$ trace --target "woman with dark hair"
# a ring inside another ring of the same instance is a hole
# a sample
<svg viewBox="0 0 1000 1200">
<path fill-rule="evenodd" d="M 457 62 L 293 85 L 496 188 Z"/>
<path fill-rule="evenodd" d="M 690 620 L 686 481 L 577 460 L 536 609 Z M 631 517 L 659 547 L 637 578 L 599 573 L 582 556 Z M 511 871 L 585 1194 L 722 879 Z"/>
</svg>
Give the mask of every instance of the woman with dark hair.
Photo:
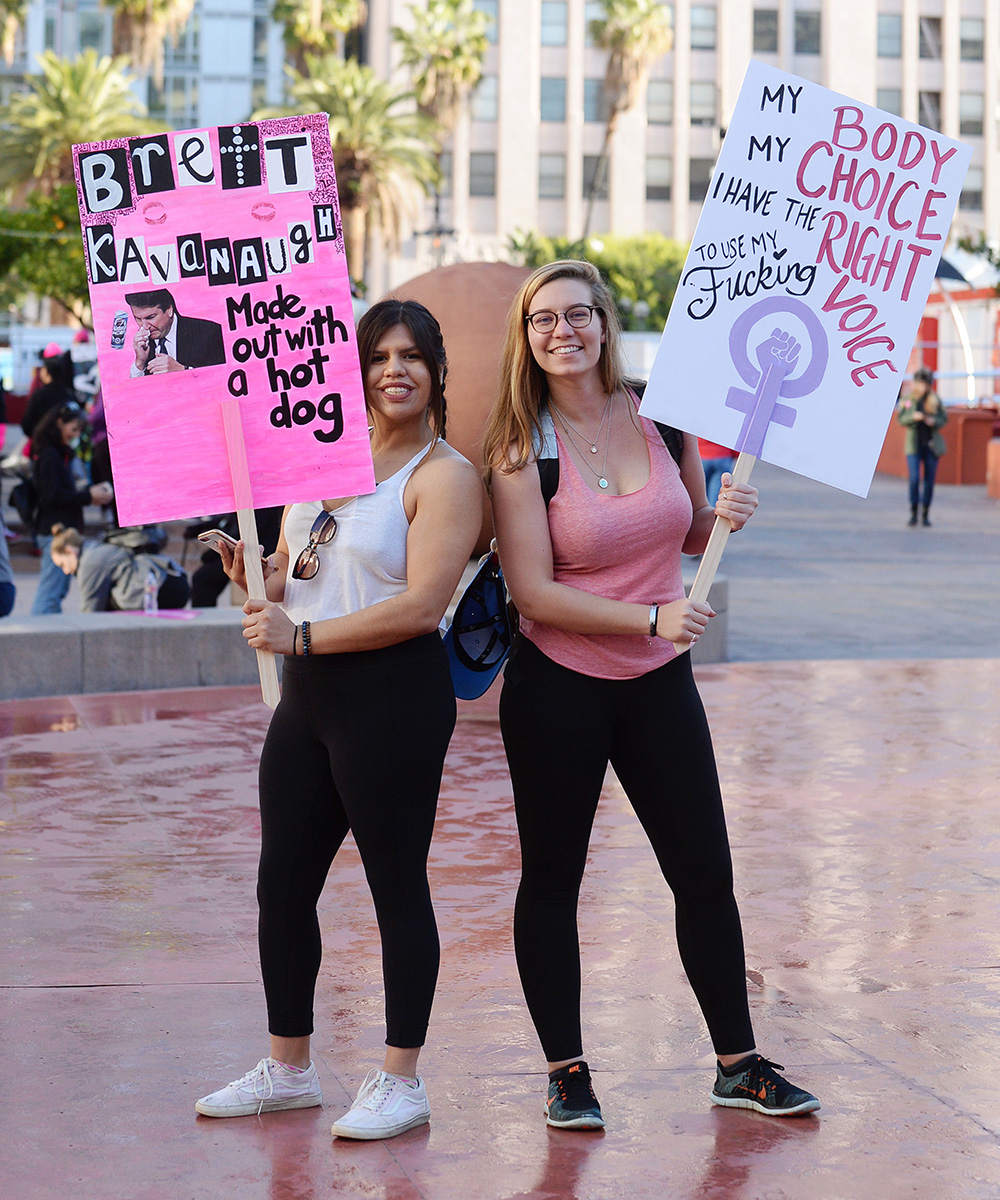
<svg viewBox="0 0 1000 1200">
<path fill-rule="evenodd" d="M 482 485 L 476 470 L 444 441 L 446 362 L 439 324 L 421 304 L 389 300 L 374 305 L 358 322 L 358 339 L 377 488 L 369 495 L 294 504 L 285 509 L 277 550 L 265 563 L 267 601 L 246 601 L 243 633 L 250 646 L 285 655 L 282 696 L 271 720 L 260 763 L 261 854 L 258 878 L 259 943 L 270 1036 L 270 1054 L 239 1080 L 196 1102 L 198 1113 L 216 1118 L 319 1105 L 323 1098 L 310 1054 L 315 984 L 322 953 L 316 905 L 335 856 L 349 830 L 354 835 L 375 905 L 381 939 L 387 1030 L 385 1059 L 363 1082 L 353 1107 L 331 1127 L 336 1136 L 369 1140 L 392 1136 L 429 1120 L 429 1101 L 415 1067 L 425 1038 L 437 976 L 439 945 L 425 871 L 444 759 L 457 711 L 440 625 L 480 531 Z M 243 546 L 221 552 L 230 577 L 244 585 Z"/>
<path fill-rule="evenodd" d="M 615 304 L 597 270 L 589 263 L 565 261 L 537 269 L 522 286 L 509 312 L 498 397 L 484 440 L 499 552 L 510 593 L 521 615 L 521 634 L 507 665 L 499 716 L 512 780 L 523 864 L 513 921 L 516 959 L 528 1007 L 548 1062 L 547 1123 L 566 1129 L 597 1129 L 605 1124 L 583 1056 L 580 1010 L 580 959 L 576 915 L 593 822 L 609 761 L 637 814 L 675 899 L 677 940 L 682 963 L 706 1020 L 718 1059 L 712 1102 L 782 1116 L 812 1112 L 820 1102 L 777 1075 L 776 1065 L 757 1054 L 748 1007 L 743 943 L 722 803 L 711 738 L 686 651 L 715 615 L 710 605 L 685 598 L 680 555 L 703 552 L 717 514 L 739 530 L 757 507 L 757 490 L 726 475 L 715 510 L 708 505 L 696 438 L 684 437 L 675 462 L 676 433 L 638 416 L 636 396 L 625 377 Z"/>
<path fill-rule="evenodd" d="M 76 399 L 73 383 L 73 368 L 70 354 L 55 343 L 50 343 L 41 353 L 37 374 L 40 385 L 31 392 L 22 420 L 21 427 L 26 436 L 31 438 L 43 417 L 51 410 Z"/>
<path fill-rule="evenodd" d="M 70 578 L 52 560 L 50 553 L 53 526 L 59 525 L 83 532 L 83 511 L 89 505 L 108 506 L 114 495 L 109 483 L 82 484 L 72 469 L 75 452 L 84 428 L 85 418 L 82 407 L 73 400 L 45 413 L 37 426 L 31 441 L 30 452 L 34 468 L 34 484 L 38 497 L 38 512 L 36 520 L 37 542 L 41 555 L 38 589 L 31 610 L 33 616 L 59 612 L 70 585 Z"/>
</svg>

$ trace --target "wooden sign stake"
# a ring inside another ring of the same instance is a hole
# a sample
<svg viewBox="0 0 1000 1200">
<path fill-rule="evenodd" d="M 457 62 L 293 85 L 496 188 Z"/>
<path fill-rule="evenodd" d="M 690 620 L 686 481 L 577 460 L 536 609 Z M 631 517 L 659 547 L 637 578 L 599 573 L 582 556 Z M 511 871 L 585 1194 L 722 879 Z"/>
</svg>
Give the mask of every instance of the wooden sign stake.
<svg viewBox="0 0 1000 1200">
<path fill-rule="evenodd" d="M 732 524 L 724 517 L 717 517 L 689 595 L 690 599 L 701 602 L 707 601 L 727 541 L 732 531 Z M 746 483 L 757 460 L 755 456 L 742 452 L 738 456 L 733 472 L 733 484 Z M 678 654 L 691 649 L 691 642 L 673 644 Z"/>
<path fill-rule="evenodd" d="M 256 600 L 267 600 L 261 560 L 258 551 L 259 544 L 253 504 L 253 497 L 242 427 L 239 400 L 224 400 L 221 405 L 236 505 L 240 536 L 244 544 L 247 588 L 249 597 Z M 257 649 L 256 653 L 263 701 L 273 710 L 281 697 L 274 653 Z"/>
</svg>

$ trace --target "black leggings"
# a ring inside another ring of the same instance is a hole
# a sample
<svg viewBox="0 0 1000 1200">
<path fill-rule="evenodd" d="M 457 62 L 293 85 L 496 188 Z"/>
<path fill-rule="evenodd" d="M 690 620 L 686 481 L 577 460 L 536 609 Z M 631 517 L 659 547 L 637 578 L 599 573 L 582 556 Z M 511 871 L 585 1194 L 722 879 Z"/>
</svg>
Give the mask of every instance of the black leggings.
<svg viewBox="0 0 1000 1200">
<path fill-rule="evenodd" d="M 742 932 L 733 888 L 732 865 L 710 733 L 687 653 L 635 680 L 606 680 L 586 676 L 554 663 L 524 637 L 508 666 L 500 703 L 500 720 L 512 779 L 522 858 L 522 877 L 515 906 L 514 935 L 517 963 L 527 1003 L 548 1062 L 581 1056 L 580 961 L 576 913 L 591 831 L 607 765 L 610 761 L 652 845 L 663 874 L 674 894 L 677 943 L 683 965 L 704 1015 L 717 1054 L 734 1054 L 754 1047 L 747 997 Z"/>
<path fill-rule="evenodd" d="M 286 1038 L 313 1033 L 313 998 L 322 952 L 316 907 L 332 862 L 349 830 L 354 835 L 374 902 L 381 938 L 388 1046 L 420 1047 L 425 1039 L 438 971 L 439 943 L 425 870 L 445 755 L 455 722 L 456 706 L 445 650 L 437 632 L 377 651 L 285 658 L 282 697 L 270 724 L 260 762 L 261 854 L 258 879 L 259 943 L 270 1034 Z"/>
</svg>

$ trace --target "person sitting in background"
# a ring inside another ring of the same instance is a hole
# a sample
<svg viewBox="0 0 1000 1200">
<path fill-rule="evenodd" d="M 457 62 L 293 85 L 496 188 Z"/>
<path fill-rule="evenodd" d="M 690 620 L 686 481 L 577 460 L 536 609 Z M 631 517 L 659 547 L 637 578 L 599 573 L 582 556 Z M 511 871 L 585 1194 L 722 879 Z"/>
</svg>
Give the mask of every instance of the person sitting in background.
<svg viewBox="0 0 1000 1200">
<path fill-rule="evenodd" d="M 34 486 L 39 502 L 33 531 L 40 534 L 36 539 L 41 555 L 38 589 L 31 609 L 32 615 L 59 613 L 63 599 L 69 590 L 69 579 L 53 562 L 49 553 L 53 527 L 57 525 L 72 528 L 82 535 L 84 509 L 90 505 L 108 505 L 113 497 L 113 489 L 106 483 L 88 485 L 79 481 L 73 470 L 75 447 L 82 433 L 85 419 L 82 408 L 73 400 L 47 412 L 37 426 L 31 441 L 30 453 L 34 466 Z"/>
<path fill-rule="evenodd" d="M 143 609 L 147 584 L 152 574 L 157 586 L 157 609 L 179 609 L 185 607 L 190 595 L 189 580 L 180 565 L 164 555 L 135 552 L 115 542 L 85 541 L 78 530 L 55 526 L 50 548 L 51 561 L 68 577 L 76 576 L 81 595 L 81 612 L 134 611 Z"/>
<path fill-rule="evenodd" d="M 213 548 L 202 553 L 201 564 L 193 573 L 191 581 L 192 591 L 191 600 L 193 608 L 216 606 L 220 595 L 228 588 L 230 581 L 218 553 Z M 278 546 L 283 506 L 269 508 L 255 510 L 258 543 L 262 546 L 265 557 L 272 555 Z M 240 535 L 237 514 L 232 513 L 209 520 L 203 528 L 217 528 L 239 541 Z"/>
<path fill-rule="evenodd" d="M 14 577 L 10 559 L 6 527 L 0 512 L 0 618 L 9 615 L 13 609 L 16 593 Z"/>
</svg>

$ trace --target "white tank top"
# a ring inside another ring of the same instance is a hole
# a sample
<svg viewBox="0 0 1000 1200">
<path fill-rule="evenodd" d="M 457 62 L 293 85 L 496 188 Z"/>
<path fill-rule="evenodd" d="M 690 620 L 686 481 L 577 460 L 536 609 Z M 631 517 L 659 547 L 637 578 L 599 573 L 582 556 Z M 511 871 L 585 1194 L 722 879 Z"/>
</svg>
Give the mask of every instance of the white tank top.
<svg viewBox="0 0 1000 1200">
<path fill-rule="evenodd" d="M 307 544 L 310 530 L 323 508 L 320 501 L 292 505 L 285 520 L 284 533 L 289 553 L 289 565 L 282 607 L 293 622 L 316 621 L 347 615 L 406 591 L 406 544 L 409 526 L 403 502 L 404 490 L 413 472 L 427 453 L 425 446 L 397 472 L 377 485 L 374 493 L 356 497 L 332 511 L 338 526 L 333 540 L 317 548 L 321 568 L 311 580 L 293 580 L 292 567 Z"/>
</svg>

